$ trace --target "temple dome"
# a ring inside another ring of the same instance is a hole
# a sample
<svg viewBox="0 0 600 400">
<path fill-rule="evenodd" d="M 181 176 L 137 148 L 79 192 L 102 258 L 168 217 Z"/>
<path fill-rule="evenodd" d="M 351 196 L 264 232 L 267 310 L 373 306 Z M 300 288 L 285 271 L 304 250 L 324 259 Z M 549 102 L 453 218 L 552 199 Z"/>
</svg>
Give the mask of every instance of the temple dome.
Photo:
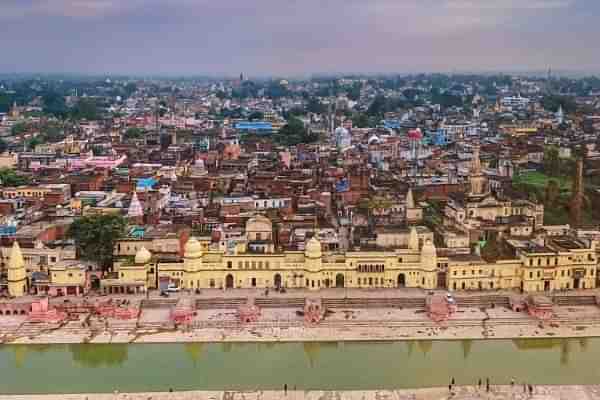
<svg viewBox="0 0 600 400">
<path fill-rule="evenodd" d="M 201 257 L 203 253 L 202 246 L 198 240 L 196 238 L 192 237 L 187 242 L 185 246 L 184 252 L 184 256 L 187 258 L 197 258 Z"/>
<path fill-rule="evenodd" d="M 142 246 L 135 256 L 135 264 L 146 264 L 151 260 L 152 256 L 152 254 L 143 246 Z"/>
<path fill-rule="evenodd" d="M 309 258 L 320 258 L 322 254 L 321 249 L 321 245 L 320 241 L 315 237 L 317 236 L 313 236 L 307 243 L 305 249 L 305 256 Z"/>
</svg>

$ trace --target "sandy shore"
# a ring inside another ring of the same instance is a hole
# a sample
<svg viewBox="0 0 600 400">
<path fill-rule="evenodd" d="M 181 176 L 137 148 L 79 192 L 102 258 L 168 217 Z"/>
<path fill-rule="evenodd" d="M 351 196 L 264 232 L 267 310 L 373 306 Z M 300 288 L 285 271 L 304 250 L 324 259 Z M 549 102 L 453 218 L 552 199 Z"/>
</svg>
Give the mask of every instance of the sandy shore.
<svg viewBox="0 0 600 400">
<path fill-rule="evenodd" d="M 281 391 L 255 391 L 241 392 L 199 391 L 164 393 L 100 394 L 55 395 L 0 395 L 0 400 L 169 400 L 298 400 L 444 400 L 448 399 L 469 400 L 481 399 L 498 400 L 600 400 L 600 386 L 533 386 L 533 394 L 524 391 L 523 385 L 507 386 L 492 386 L 488 392 L 483 388 L 471 387 L 454 387 L 452 395 L 447 388 L 436 388 L 405 390 L 358 391 L 289 391 L 285 393 Z"/>
</svg>

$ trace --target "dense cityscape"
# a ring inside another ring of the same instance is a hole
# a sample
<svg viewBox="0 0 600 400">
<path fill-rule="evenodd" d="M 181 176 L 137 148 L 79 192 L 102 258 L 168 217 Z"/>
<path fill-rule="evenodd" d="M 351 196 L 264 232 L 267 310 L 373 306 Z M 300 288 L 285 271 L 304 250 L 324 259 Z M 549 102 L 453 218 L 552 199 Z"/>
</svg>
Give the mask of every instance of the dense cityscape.
<svg viewBox="0 0 600 400">
<path fill-rule="evenodd" d="M 0 10 L 0 198 L 0 400 L 600 400 L 600 88 L 600 65 L 596 48 L 598 5 L 588 0 L 458 0 L 286 1 L 4 0 Z"/>
<path fill-rule="evenodd" d="M 157 290 L 164 295 L 182 290 L 250 288 L 276 289 L 375 288 L 411 287 L 425 289 L 480 290 L 515 289 L 527 293 L 596 288 L 598 222 L 597 131 L 600 126 L 600 78 L 573 79 L 553 77 L 550 70 L 546 77 L 439 75 L 315 78 L 302 81 L 237 79 L 211 80 L 66 79 L 35 77 L 2 80 L 0 97 L 2 162 L 2 287 L 11 298 L 30 294 L 85 295 L 90 292 L 129 294 Z"/>
</svg>

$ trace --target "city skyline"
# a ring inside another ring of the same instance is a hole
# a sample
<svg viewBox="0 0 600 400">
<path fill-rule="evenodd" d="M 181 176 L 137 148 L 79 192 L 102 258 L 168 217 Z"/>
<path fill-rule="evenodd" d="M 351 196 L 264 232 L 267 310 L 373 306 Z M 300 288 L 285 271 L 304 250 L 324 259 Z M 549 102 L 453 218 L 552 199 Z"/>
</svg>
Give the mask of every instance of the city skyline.
<svg viewBox="0 0 600 400">
<path fill-rule="evenodd" d="M 596 73 L 600 70 L 600 55 L 593 53 L 593 39 L 600 31 L 594 19 L 600 9 L 600 5 L 584 0 L 535 0 L 524 2 L 509 0 L 490 2 L 469 0 L 411 1 L 398 2 L 383 0 L 368 2 L 333 0 L 324 5 L 312 0 L 301 2 L 281 2 L 266 0 L 241 4 L 228 0 L 217 3 L 179 0 L 168 3 L 151 0 L 120 2 L 112 0 L 18 0 L 9 0 L 0 5 L 0 20 L 6 33 L 0 40 L 4 55 L 0 61 L 0 73 L 26 72 L 105 74 L 184 75 L 236 75 L 241 71 L 250 76 L 286 75 L 299 76 L 315 73 L 376 73 L 529 71 L 566 70 Z"/>
</svg>

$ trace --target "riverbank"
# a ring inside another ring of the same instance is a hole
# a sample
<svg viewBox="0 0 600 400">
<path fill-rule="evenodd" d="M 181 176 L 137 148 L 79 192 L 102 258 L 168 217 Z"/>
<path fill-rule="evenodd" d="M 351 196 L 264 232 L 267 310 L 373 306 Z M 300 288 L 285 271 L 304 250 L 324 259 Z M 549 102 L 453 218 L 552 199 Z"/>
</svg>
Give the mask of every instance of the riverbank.
<svg viewBox="0 0 600 400">
<path fill-rule="evenodd" d="M 492 321 L 485 323 L 466 323 L 456 322 L 442 326 L 433 323 L 423 324 L 402 323 L 379 325 L 376 321 L 360 326 L 292 327 L 277 327 L 205 328 L 188 330 L 166 329 L 141 329 L 134 327 L 123 329 L 110 329 L 100 332 L 82 328 L 74 328 L 68 326 L 36 332 L 16 333 L 0 336 L 0 343 L 11 344 L 131 343 L 181 343 L 198 342 L 203 343 L 226 342 L 285 342 L 370 341 L 424 340 L 505 339 L 552 338 L 573 338 L 600 337 L 600 324 L 596 321 L 581 321 L 542 324 L 536 321 L 514 323 L 506 322 L 496 324 Z"/>
<path fill-rule="evenodd" d="M 70 313 L 68 321 L 59 324 L 30 322 L 26 315 L 4 315 L 1 319 L 0 344 L 136 343 L 241 342 L 296 342 L 361 341 L 514 339 L 537 338 L 571 338 L 600 337 L 600 308 L 596 299 L 596 291 L 587 295 L 579 294 L 555 298 L 552 320 L 542 322 L 522 310 L 516 311 L 509 307 L 509 294 L 503 293 L 487 296 L 464 294 L 456 298 L 461 307 L 445 321 L 437 323 L 428 318 L 425 308 L 425 294 L 409 290 L 382 291 L 378 292 L 351 291 L 352 297 L 341 297 L 345 292 L 331 292 L 325 301 L 330 303 L 325 319 L 314 325 L 306 326 L 300 305 L 307 293 L 295 292 L 269 297 L 270 302 L 262 307 L 257 321 L 250 323 L 241 322 L 237 308 L 241 295 L 249 296 L 253 293 L 215 291 L 192 297 L 197 306 L 188 327 L 175 327 L 171 314 L 178 300 L 127 298 L 128 302 L 141 303 L 139 317 L 127 320 L 105 317 L 89 312 Z M 410 296 L 420 304 L 406 303 L 403 296 Z M 77 299 L 71 299 L 68 304 L 74 304 Z M 222 296 L 212 298 L 208 295 Z"/>
<path fill-rule="evenodd" d="M 596 385 L 584 386 L 534 386 L 532 396 L 520 383 L 513 386 L 491 386 L 488 393 L 483 386 L 479 388 L 475 386 L 454 387 L 452 395 L 447 387 L 441 388 L 410 389 L 406 390 L 358 391 L 251 391 L 235 392 L 207 391 L 130 393 L 59 395 L 0 395 L 0 400 L 359 400 L 473 400 L 477 399 L 500 400 L 600 400 L 600 386 Z"/>
</svg>

